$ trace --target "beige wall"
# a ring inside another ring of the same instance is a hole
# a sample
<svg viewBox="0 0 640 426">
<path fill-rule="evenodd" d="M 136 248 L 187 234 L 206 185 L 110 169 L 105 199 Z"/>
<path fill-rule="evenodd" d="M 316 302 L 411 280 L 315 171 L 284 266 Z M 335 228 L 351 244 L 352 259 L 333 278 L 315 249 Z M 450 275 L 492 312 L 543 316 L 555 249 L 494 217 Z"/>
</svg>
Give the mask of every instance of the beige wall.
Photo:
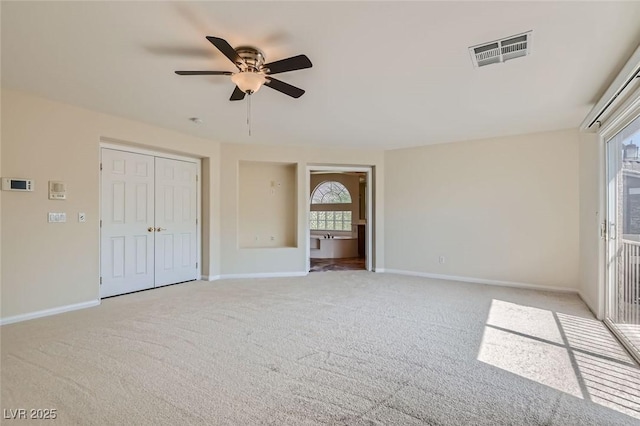
<svg viewBox="0 0 640 426">
<path fill-rule="evenodd" d="M 309 197 L 307 165 L 373 166 L 377 182 L 384 182 L 384 151 L 373 150 L 326 148 L 313 148 L 233 144 L 223 144 L 221 150 L 222 159 L 220 181 L 224 183 L 222 190 L 221 230 L 222 234 L 221 262 L 223 275 L 262 273 L 305 273 L 307 266 L 307 212 Z M 238 239 L 239 201 L 238 170 L 240 161 L 259 161 L 291 163 L 297 163 L 296 189 L 297 223 L 297 247 L 287 248 L 258 248 L 242 249 Z M 375 186 L 375 197 L 374 206 L 376 219 L 374 241 L 375 248 L 374 265 L 378 268 L 384 268 L 384 187 L 381 183 Z"/>
<path fill-rule="evenodd" d="M 36 181 L 36 191 L 32 193 L 4 192 L 0 220 L 3 231 L 1 244 L 3 268 L 1 272 L 2 318 L 94 300 L 99 296 L 99 192 L 99 147 L 101 140 L 118 141 L 134 146 L 193 156 L 202 158 L 202 193 L 203 274 L 214 277 L 223 274 L 302 272 L 306 270 L 306 206 L 308 202 L 306 168 L 308 164 L 337 165 L 373 165 L 379 182 L 384 180 L 384 156 L 383 151 L 263 146 L 259 145 L 221 145 L 213 141 L 196 138 L 148 125 L 48 100 L 13 90 L 2 90 L 2 176 L 30 177 Z M 240 161 L 265 161 L 295 164 L 296 247 L 261 249 L 240 249 L 238 229 L 239 207 L 239 180 L 238 169 Z M 66 181 L 68 198 L 65 202 L 47 200 L 46 184 L 49 179 Z M 384 222 L 380 219 L 375 234 L 376 251 L 374 261 L 383 265 Z M 48 211 L 65 211 L 68 217 L 66 224 L 48 224 L 46 215 Z M 376 191 L 376 216 L 383 219 L 384 188 L 379 184 Z M 77 223 L 77 212 L 87 213 L 87 223 Z"/>
<path fill-rule="evenodd" d="M 602 202 L 604 191 L 602 175 L 604 171 L 603 147 L 601 145 L 599 135 L 591 133 L 580 133 L 579 153 L 580 167 L 579 173 L 580 189 L 580 272 L 579 287 L 580 295 L 594 313 L 601 319 L 604 307 L 602 303 L 604 298 L 600 297 L 602 281 L 604 277 L 602 261 L 604 248 L 603 241 L 600 237 L 600 224 L 604 219 L 604 214 Z"/>
<path fill-rule="evenodd" d="M 579 271 L 578 130 L 555 132 L 437 145 L 385 152 L 385 266 L 390 269 L 566 288 L 577 288 Z M 439 264 L 439 256 L 445 256 L 445 264 Z"/>
<path fill-rule="evenodd" d="M 296 164 L 286 164 L 262 162 L 240 162 L 239 171 L 239 213 L 238 240 L 241 248 L 280 247 L 297 247 L 297 192 L 296 187 L 297 175 Z"/>
<path fill-rule="evenodd" d="M 2 176 L 33 178 L 37 191 L 29 193 L 4 192 L 1 215 L 2 229 L 2 314 L 3 318 L 97 299 L 99 294 L 99 192 L 99 145 L 102 138 L 132 142 L 145 147 L 181 153 L 205 158 L 203 168 L 210 167 L 213 173 L 205 169 L 203 187 L 208 189 L 203 204 L 203 274 L 219 274 L 219 192 L 218 175 L 220 148 L 216 142 L 196 138 L 159 128 L 36 97 L 20 92 L 2 89 Z M 61 180 L 67 184 L 67 201 L 48 201 L 47 184 L 48 180 Z M 49 211 L 67 213 L 67 223 L 53 224 L 46 223 Z M 77 223 L 77 212 L 86 212 L 87 223 Z"/>
<path fill-rule="evenodd" d="M 37 191 L 30 193 L 3 192 L 0 210 L 2 318 L 98 299 L 99 253 L 99 229 L 98 158 L 101 138 L 203 158 L 203 273 L 210 276 L 261 273 L 302 273 L 306 271 L 308 210 L 310 182 L 306 167 L 315 165 L 374 166 L 374 267 L 579 289 L 595 301 L 589 280 L 594 271 L 579 272 L 579 261 L 587 262 L 592 257 L 587 240 L 580 241 L 579 230 L 592 228 L 587 212 L 594 210 L 590 200 L 578 201 L 578 188 L 583 197 L 594 183 L 592 178 L 593 152 L 578 144 L 579 134 L 573 130 L 389 151 L 329 148 L 311 148 L 217 143 L 5 89 L 2 93 L 1 175 L 35 178 Z M 239 223 L 246 209 L 240 205 L 240 162 L 272 162 L 295 164 L 295 244 L 291 247 L 242 249 Z M 66 181 L 68 201 L 48 201 L 46 184 L 49 179 Z M 69 221 L 64 224 L 47 224 L 48 211 L 66 211 Z M 76 218 L 79 211 L 87 212 L 87 223 L 78 223 Z M 579 158 L 592 166 L 579 167 Z M 440 255 L 447 257 L 444 264 L 437 263 Z"/>
</svg>

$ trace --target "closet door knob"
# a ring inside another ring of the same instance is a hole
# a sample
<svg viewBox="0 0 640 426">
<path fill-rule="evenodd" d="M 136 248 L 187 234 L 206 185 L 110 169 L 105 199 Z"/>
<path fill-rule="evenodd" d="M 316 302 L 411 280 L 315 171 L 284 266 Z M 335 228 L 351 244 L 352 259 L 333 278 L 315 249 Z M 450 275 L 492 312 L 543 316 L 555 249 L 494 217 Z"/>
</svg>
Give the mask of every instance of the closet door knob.
<svg viewBox="0 0 640 426">
<path fill-rule="evenodd" d="M 160 227 L 156 228 L 156 230 L 157 232 L 166 231 L 166 228 L 163 228 Z"/>
<path fill-rule="evenodd" d="M 146 230 L 148 230 L 148 232 L 154 232 L 154 227 L 150 227 Z"/>
</svg>

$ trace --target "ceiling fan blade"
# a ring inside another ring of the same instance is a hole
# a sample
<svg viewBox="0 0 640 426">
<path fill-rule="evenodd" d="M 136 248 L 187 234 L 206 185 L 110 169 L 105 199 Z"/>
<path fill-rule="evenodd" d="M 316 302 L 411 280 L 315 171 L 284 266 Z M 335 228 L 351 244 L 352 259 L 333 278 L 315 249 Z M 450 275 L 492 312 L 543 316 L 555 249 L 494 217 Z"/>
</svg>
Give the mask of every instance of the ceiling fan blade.
<svg viewBox="0 0 640 426">
<path fill-rule="evenodd" d="M 245 95 L 245 93 L 236 86 L 230 98 L 230 101 L 235 101 L 244 99 Z"/>
<path fill-rule="evenodd" d="M 280 92 L 288 95 L 294 98 L 298 98 L 306 92 L 304 90 L 281 81 L 274 78 L 268 77 L 265 85 Z"/>
<path fill-rule="evenodd" d="M 176 74 L 181 75 L 230 75 L 234 74 L 232 72 L 224 71 L 175 71 Z"/>
<path fill-rule="evenodd" d="M 241 58 L 233 47 L 224 39 L 211 36 L 205 37 L 217 48 L 230 60 L 240 69 L 239 64 L 245 64 L 245 61 Z"/>
<path fill-rule="evenodd" d="M 308 68 L 312 67 L 312 63 L 306 55 L 300 55 L 284 59 L 270 63 L 264 65 L 264 67 L 269 69 L 268 74 L 274 74 L 297 70 Z"/>
</svg>

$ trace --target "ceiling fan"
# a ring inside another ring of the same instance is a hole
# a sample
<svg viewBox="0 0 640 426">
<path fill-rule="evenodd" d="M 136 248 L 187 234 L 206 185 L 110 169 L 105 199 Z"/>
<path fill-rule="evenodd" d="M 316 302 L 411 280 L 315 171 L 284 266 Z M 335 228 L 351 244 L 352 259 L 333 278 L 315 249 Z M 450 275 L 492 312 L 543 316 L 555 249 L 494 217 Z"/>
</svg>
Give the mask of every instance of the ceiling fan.
<svg viewBox="0 0 640 426">
<path fill-rule="evenodd" d="M 241 46 L 234 49 L 226 40 L 208 35 L 206 38 L 231 61 L 238 68 L 238 72 L 220 71 L 174 71 L 179 75 L 229 75 L 236 86 L 229 100 L 235 101 L 244 99 L 245 95 L 250 95 L 256 92 L 264 85 L 294 98 L 298 98 L 304 94 L 304 90 L 274 78 L 270 75 L 313 67 L 307 55 L 299 55 L 265 64 L 265 54 L 260 50 L 251 46 Z"/>
</svg>

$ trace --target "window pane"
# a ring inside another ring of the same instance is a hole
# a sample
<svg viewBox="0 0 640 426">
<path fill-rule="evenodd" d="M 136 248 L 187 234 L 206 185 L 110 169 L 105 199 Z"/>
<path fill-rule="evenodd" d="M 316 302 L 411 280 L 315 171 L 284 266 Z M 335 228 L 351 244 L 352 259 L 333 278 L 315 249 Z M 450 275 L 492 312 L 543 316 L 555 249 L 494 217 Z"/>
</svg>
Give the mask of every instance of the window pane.
<svg viewBox="0 0 640 426">
<path fill-rule="evenodd" d="M 310 211 L 310 229 L 314 230 L 333 231 L 343 231 L 352 232 L 352 225 L 351 221 L 352 213 L 351 211 Z"/>
<path fill-rule="evenodd" d="M 320 183 L 315 189 L 311 198 L 312 204 L 345 203 L 351 203 L 352 201 L 351 196 L 347 188 L 341 183 L 333 181 Z"/>
</svg>

